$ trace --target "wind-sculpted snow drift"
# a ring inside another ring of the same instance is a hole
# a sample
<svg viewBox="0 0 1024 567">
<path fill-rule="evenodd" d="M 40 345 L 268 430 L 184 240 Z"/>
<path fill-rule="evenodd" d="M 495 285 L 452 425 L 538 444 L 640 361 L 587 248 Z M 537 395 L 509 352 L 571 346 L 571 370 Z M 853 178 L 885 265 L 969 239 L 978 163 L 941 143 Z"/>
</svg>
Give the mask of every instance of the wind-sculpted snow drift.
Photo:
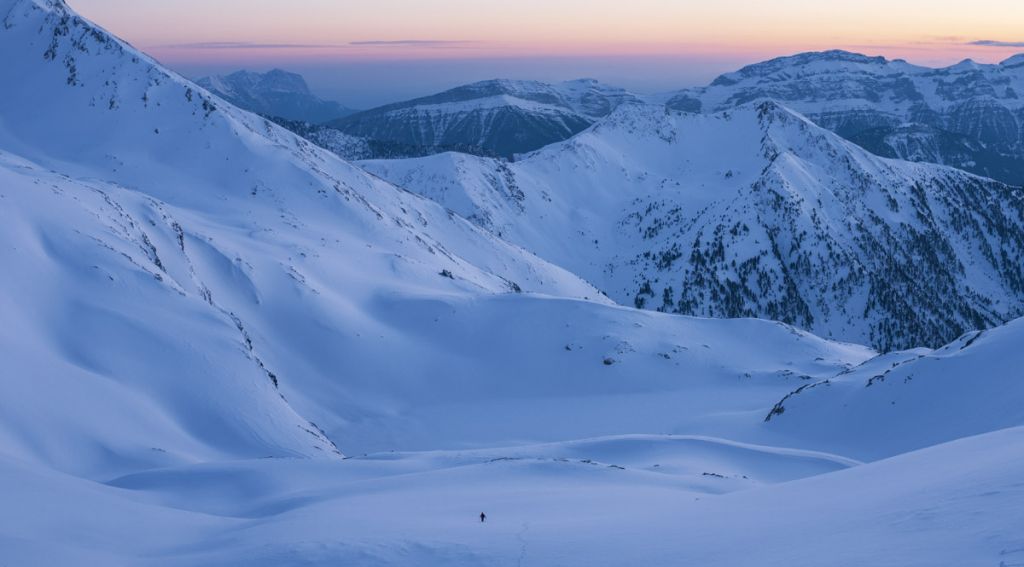
<svg viewBox="0 0 1024 567">
<path fill-rule="evenodd" d="M 790 395 L 783 416 L 763 421 L 789 392 L 883 363 L 866 347 L 827 341 L 778 322 L 698 319 L 617 306 L 586 281 L 420 196 L 399 189 L 284 130 L 216 99 L 83 19 L 59 0 L 0 0 L 0 85 L 18 84 L 0 95 L 0 383 L 0 495 L 0 562 L 16 565 L 573 564 L 741 564 L 754 548 L 762 564 L 989 562 L 1018 553 L 1020 514 L 1019 430 L 1008 429 L 867 465 L 836 452 L 813 431 L 817 405 Z M 841 438 L 843 452 L 863 459 L 1021 423 L 1010 415 L 874 451 Z M 980 509 L 988 511 L 964 530 L 962 518 Z M 971 406 L 991 403 L 988 394 L 964 398 Z M 886 415 L 893 428 L 915 426 Z M 970 467 L 950 467 L 972 454 Z M 1011 342 L 1018 326 L 1001 330 Z"/>
</svg>

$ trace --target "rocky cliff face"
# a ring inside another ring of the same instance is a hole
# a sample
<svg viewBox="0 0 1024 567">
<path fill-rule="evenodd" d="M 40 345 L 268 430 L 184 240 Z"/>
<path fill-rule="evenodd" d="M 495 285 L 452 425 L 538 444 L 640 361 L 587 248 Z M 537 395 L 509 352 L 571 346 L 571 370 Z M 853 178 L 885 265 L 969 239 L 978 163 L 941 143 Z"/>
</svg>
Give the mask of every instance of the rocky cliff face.
<svg viewBox="0 0 1024 567">
<path fill-rule="evenodd" d="M 948 68 L 934 69 L 841 51 L 799 54 L 756 64 L 722 76 L 707 87 L 682 91 L 668 101 L 669 107 L 690 112 L 716 112 L 762 98 L 775 99 L 807 116 L 818 124 L 883 156 L 949 165 L 1016 185 L 1024 184 L 1024 57 L 1017 56 L 995 66 L 966 61 Z"/>
</svg>

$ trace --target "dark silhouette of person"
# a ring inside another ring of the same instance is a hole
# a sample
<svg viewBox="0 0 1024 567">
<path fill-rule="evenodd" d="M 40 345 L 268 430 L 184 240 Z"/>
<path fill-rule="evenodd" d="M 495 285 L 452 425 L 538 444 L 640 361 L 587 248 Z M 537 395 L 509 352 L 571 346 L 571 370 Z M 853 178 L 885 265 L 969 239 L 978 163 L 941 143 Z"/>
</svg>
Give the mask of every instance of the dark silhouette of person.
<svg viewBox="0 0 1024 567">
<path fill-rule="evenodd" d="M 480 514 L 480 519 L 481 523 L 485 522 L 486 518 L 486 514 L 482 512 Z"/>
</svg>

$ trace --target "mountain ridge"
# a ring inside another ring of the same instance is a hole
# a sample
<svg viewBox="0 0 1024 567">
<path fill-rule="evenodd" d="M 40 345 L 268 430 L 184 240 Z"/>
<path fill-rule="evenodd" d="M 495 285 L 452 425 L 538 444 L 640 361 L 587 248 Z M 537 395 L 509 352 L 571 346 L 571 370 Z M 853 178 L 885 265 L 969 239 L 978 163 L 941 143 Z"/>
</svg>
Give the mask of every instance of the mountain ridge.
<svg viewBox="0 0 1024 567">
<path fill-rule="evenodd" d="M 626 105 L 578 136 L 507 163 L 454 155 L 409 160 L 361 162 L 365 167 L 395 183 L 435 199 L 491 231 L 585 277 L 621 303 L 693 315 L 723 317 L 760 317 L 782 320 L 837 339 L 868 343 L 883 350 L 944 344 L 967 330 L 994 325 L 1020 315 L 1024 276 L 1012 259 L 1024 241 L 1021 191 L 951 168 L 881 159 L 824 130 L 776 102 L 766 100 L 709 116 L 680 113 L 652 105 Z M 917 281 L 932 281 L 933 288 L 922 288 Z"/>
<path fill-rule="evenodd" d="M 667 100 L 668 107 L 689 112 L 718 112 L 756 99 L 773 98 L 802 113 L 821 126 L 827 128 L 881 156 L 949 165 L 1014 185 L 1024 185 L 1024 83 L 1024 68 L 1015 64 L 1024 54 L 1012 57 L 999 64 L 979 64 L 969 60 L 943 68 L 931 68 L 912 65 L 903 60 L 892 60 L 836 50 L 804 53 L 749 65 L 736 72 L 723 74 L 708 86 L 684 90 Z"/>
<path fill-rule="evenodd" d="M 637 96 L 617 88 L 607 86 L 589 78 L 555 84 L 503 79 L 494 79 L 461 86 L 440 93 L 367 110 L 333 122 L 327 125 L 350 135 L 375 141 L 428 148 L 450 146 L 481 149 L 470 153 L 488 152 L 506 157 L 535 150 L 550 143 L 563 140 L 587 128 L 598 118 L 606 115 L 620 104 L 640 100 Z"/>
</svg>

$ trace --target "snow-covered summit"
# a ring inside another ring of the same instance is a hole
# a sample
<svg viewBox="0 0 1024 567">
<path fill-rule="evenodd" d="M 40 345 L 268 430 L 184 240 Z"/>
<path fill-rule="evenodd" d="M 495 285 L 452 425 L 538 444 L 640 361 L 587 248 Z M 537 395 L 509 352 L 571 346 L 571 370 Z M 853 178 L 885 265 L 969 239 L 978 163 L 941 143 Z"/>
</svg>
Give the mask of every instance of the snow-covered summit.
<svg viewBox="0 0 1024 567">
<path fill-rule="evenodd" d="M 776 74 L 791 72 L 796 68 L 810 72 L 814 70 L 836 70 L 840 69 L 855 70 L 862 70 L 866 68 L 883 68 L 888 66 L 890 62 L 883 57 L 873 57 L 841 50 L 833 50 L 821 52 L 810 52 L 789 56 L 782 57 L 746 66 L 737 71 L 721 75 L 711 83 L 711 87 L 723 87 L 735 85 L 745 80 L 768 78 Z"/>
<path fill-rule="evenodd" d="M 415 160 L 366 162 L 366 168 L 397 184 L 438 200 L 490 230 L 584 276 L 619 302 L 659 310 L 714 317 L 762 317 L 787 321 L 825 336 L 866 343 L 884 349 L 943 344 L 969 329 L 999 324 L 1022 313 L 1024 272 L 1013 258 L 1024 252 L 1023 195 L 1009 187 L 949 168 L 881 159 L 821 128 L 775 101 L 760 101 L 709 116 L 678 113 L 656 105 L 624 105 L 590 129 L 565 142 L 552 145 L 511 164 L 467 156 L 447 155 Z"/>
<path fill-rule="evenodd" d="M 461 86 L 438 94 L 376 108 L 334 122 L 330 125 L 348 134 L 376 141 L 426 148 L 443 148 L 459 147 L 472 153 L 508 156 L 535 150 L 548 144 L 566 139 L 588 127 L 597 119 L 608 114 L 623 103 L 639 101 L 638 97 L 624 90 L 587 79 L 551 84 L 534 81 L 494 79 Z"/>
<path fill-rule="evenodd" d="M 1015 64 L 1016 57 L 997 65 L 981 64 L 968 60 L 949 67 L 935 69 L 908 64 L 901 60 L 889 60 L 841 51 L 798 54 L 756 64 L 721 76 L 708 86 L 681 91 L 667 101 L 669 107 L 690 112 L 718 112 L 759 99 L 772 98 L 804 114 L 817 123 L 881 156 L 950 165 L 1016 185 L 1024 184 L 1024 84 L 1024 66 Z"/>
</svg>

